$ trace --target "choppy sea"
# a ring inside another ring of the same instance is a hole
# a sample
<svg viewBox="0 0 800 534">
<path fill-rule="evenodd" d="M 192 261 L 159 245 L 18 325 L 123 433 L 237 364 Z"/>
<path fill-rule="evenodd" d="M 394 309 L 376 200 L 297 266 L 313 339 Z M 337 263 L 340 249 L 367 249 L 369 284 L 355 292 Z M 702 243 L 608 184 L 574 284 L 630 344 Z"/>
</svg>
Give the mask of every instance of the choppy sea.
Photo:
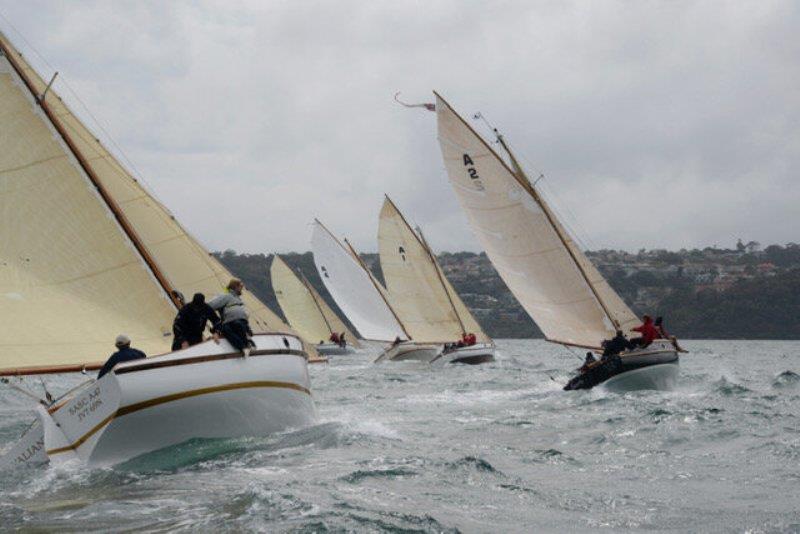
<svg viewBox="0 0 800 534">
<path fill-rule="evenodd" d="M 267 437 L 230 440 L 199 440 L 153 453 L 114 468 L 48 467 L 0 473 L 0 530 L 47 531 L 482 532 L 674 531 L 679 532 L 800 532 L 800 342 L 710 341 L 682 342 L 692 352 L 682 357 L 679 387 L 671 392 L 612 393 L 601 389 L 566 393 L 561 389 L 580 356 L 538 340 L 499 341 L 500 358 L 493 365 L 434 368 L 412 362 L 372 365 L 376 351 L 332 358 L 330 364 L 310 367 L 319 420 L 314 426 Z M 0 448 L 10 445 L 34 417 L 25 399 L 0 385 Z M 65 391 L 79 379 L 65 376 L 47 380 L 52 391 Z"/>
</svg>

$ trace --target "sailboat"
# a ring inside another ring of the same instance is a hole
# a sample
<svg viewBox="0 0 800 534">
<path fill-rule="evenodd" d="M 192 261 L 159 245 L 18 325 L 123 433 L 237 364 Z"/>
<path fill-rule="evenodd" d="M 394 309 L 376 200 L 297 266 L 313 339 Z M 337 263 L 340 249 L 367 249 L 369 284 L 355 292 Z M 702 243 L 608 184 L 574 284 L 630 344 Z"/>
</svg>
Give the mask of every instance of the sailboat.
<svg viewBox="0 0 800 534">
<path fill-rule="evenodd" d="M 482 245 L 498 273 L 550 342 L 599 351 L 603 341 L 614 337 L 617 330 L 629 335 L 640 321 L 578 247 L 543 197 L 527 177 L 502 136 L 498 134 L 497 141 L 508 155 L 510 165 L 494 151 L 486 141 L 438 94 L 434 92 L 438 127 L 438 137 L 449 180 L 478 240 Z M 679 374 L 679 359 L 676 347 L 669 340 L 656 340 L 646 348 L 627 351 L 620 355 L 618 366 L 610 372 L 596 374 L 597 380 L 578 381 L 582 387 L 591 387 L 599 383 L 615 389 L 670 388 Z"/>
<path fill-rule="evenodd" d="M 390 342 L 408 339 L 408 334 L 390 304 L 385 289 L 369 270 L 347 240 L 343 244 L 318 220 L 314 220 L 311 243 L 315 265 L 326 288 L 343 313 L 359 332 L 362 339 L 369 341 Z"/>
<path fill-rule="evenodd" d="M 409 350 L 414 346 L 433 347 L 433 351 L 414 351 L 415 359 L 422 359 L 426 361 L 477 364 L 495 360 L 495 345 L 483 331 L 445 276 L 437 260 L 419 228 L 415 232 L 390 198 L 386 196 L 381 210 L 378 236 L 380 261 L 388 295 L 395 311 L 410 337 L 408 342 L 387 348 L 376 361 L 395 361 L 399 359 L 410 359 Z M 467 345 L 461 341 L 473 337 L 476 341 Z"/>
<path fill-rule="evenodd" d="M 356 337 L 322 298 L 303 274 L 297 275 L 278 254 L 274 254 L 270 272 L 272 285 L 279 304 L 289 324 L 298 331 L 305 340 L 320 340 L 316 347 L 319 353 L 327 355 L 341 355 L 353 353 L 354 349 L 361 346 Z M 332 342 L 335 337 L 340 342 Z"/>
<path fill-rule="evenodd" d="M 231 276 L 117 160 L 66 105 L 47 82 L 39 76 L 5 36 L 0 34 L 0 297 L 0 374 L 7 385 L 24 392 L 24 376 L 97 370 L 112 350 L 115 337 L 125 331 L 138 349 L 155 356 L 121 364 L 100 379 L 89 379 L 63 398 L 53 399 L 49 393 L 35 405 L 36 419 L 17 444 L 0 457 L 0 467 L 75 459 L 93 465 L 112 464 L 193 438 L 220 438 L 262 435 L 311 423 L 316 416 L 306 362 L 315 351 L 250 292 L 242 294 L 255 333 L 250 357 L 244 357 L 226 341 L 208 341 L 171 353 L 171 325 L 180 301 L 178 295 L 200 292 L 210 296 L 220 292 Z"/>
</svg>

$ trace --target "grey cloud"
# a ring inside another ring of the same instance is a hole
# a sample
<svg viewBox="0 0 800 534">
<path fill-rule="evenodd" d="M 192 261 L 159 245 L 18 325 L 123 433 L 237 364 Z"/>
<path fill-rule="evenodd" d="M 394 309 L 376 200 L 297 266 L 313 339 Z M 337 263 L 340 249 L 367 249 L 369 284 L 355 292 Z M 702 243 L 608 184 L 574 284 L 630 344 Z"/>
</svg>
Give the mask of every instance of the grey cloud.
<svg viewBox="0 0 800 534">
<path fill-rule="evenodd" d="M 589 246 L 636 248 L 728 245 L 739 236 L 769 242 L 795 241 L 800 193 L 794 173 L 800 158 L 799 52 L 800 6 L 791 2 L 666 2 L 662 3 L 504 2 L 382 2 L 166 3 L 160 2 L 18 3 L 0 0 L 1 10 L 63 74 L 120 143 L 157 194 L 196 235 L 210 247 L 254 251 L 307 249 L 308 223 L 315 215 L 366 250 L 374 250 L 377 215 L 385 191 L 420 225 L 436 249 L 478 248 L 446 180 L 436 140 L 433 114 L 396 107 L 391 96 L 399 89 L 411 101 L 431 101 L 431 89 L 440 89 L 467 118 L 480 109 L 530 162 L 531 173 L 543 172 L 560 210 Z"/>
</svg>

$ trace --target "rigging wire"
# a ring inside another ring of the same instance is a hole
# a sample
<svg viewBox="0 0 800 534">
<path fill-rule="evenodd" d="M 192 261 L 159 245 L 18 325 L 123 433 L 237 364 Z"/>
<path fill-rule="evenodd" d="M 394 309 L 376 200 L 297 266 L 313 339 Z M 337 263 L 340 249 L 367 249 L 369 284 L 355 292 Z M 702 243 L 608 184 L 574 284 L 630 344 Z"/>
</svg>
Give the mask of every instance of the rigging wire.
<svg viewBox="0 0 800 534">
<path fill-rule="evenodd" d="M 27 396 L 33 399 L 38 403 L 48 406 L 47 400 L 41 398 L 37 395 L 28 390 L 20 385 L 12 383 L 10 379 L 6 377 L 2 377 L 1 382 L 7 385 L 14 390 Z M 17 378 L 22 385 L 23 382 L 22 377 L 17 377 Z"/>
<path fill-rule="evenodd" d="M 530 184 L 536 187 L 556 214 L 572 238 L 582 250 L 590 250 L 590 246 L 596 249 L 596 245 L 591 239 L 586 231 L 570 208 L 568 204 L 562 201 L 551 186 L 544 172 L 540 169 L 515 145 L 506 139 L 506 144 L 513 148 L 517 158 L 522 160 L 526 168 L 530 169 L 538 177 Z M 479 111 L 473 115 L 473 120 L 480 121 L 492 132 L 491 143 L 497 144 L 496 136 L 500 133 L 489 121 L 483 113 Z M 566 210 L 566 217 L 563 215 Z"/>
</svg>

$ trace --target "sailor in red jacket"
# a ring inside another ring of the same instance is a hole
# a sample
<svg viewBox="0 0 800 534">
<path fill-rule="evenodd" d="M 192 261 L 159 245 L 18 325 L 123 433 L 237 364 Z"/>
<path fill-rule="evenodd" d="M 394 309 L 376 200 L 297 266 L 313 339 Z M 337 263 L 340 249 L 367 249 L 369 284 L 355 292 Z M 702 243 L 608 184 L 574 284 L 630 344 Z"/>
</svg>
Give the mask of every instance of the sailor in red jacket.
<svg viewBox="0 0 800 534">
<path fill-rule="evenodd" d="M 641 326 L 635 327 L 631 330 L 641 333 L 641 336 L 630 340 L 632 347 L 646 347 L 652 343 L 654 339 L 659 338 L 659 333 L 655 327 L 652 318 L 648 315 L 643 315 L 643 323 Z"/>
</svg>

